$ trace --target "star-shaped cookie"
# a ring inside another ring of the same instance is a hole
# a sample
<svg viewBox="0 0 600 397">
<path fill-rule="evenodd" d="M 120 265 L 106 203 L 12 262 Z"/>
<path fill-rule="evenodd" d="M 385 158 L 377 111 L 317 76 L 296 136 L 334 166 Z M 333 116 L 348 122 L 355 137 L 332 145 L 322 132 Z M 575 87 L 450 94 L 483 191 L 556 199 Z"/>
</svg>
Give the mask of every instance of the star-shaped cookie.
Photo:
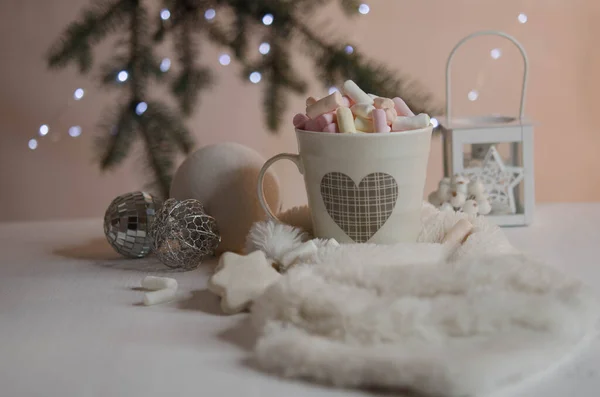
<svg viewBox="0 0 600 397">
<path fill-rule="evenodd" d="M 210 291 L 221 297 L 221 307 L 224 313 L 231 314 L 240 312 L 248 308 L 254 299 L 258 298 L 270 285 L 277 281 L 281 276 L 272 266 L 262 251 L 256 251 L 248 255 L 240 255 L 230 252 L 223 253 L 219 261 L 219 264 L 214 275 L 210 278 L 208 286 Z"/>
</svg>

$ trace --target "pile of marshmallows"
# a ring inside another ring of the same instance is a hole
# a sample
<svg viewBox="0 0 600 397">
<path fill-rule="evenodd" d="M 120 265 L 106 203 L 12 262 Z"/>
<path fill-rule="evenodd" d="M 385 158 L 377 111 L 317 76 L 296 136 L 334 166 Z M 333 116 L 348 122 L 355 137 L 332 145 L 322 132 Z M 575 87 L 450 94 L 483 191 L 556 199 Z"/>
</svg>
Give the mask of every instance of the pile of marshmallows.
<svg viewBox="0 0 600 397">
<path fill-rule="evenodd" d="M 430 117 L 423 113 L 415 115 L 401 98 L 397 97 L 392 99 L 380 97 L 366 93 L 351 80 L 347 80 L 343 85 L 343 95 L 337 91 L 319 100 L 309 96 L 306 102 L 306 114 L 296 114 L 293 119 L 294 128 L 308 131 L 337 133 L 380 133 L 399 132 L 424 128 L 430 125 Z"/>
<path fill-rule="evenodd" d="M 472 180 L 462 175 L 458 174 L 451 178 L 443 178 L 439 183 L 438 189 L 432 192 L 428 197 L 428 201 L 435 206 L 440 207 L 441 210 L 452 210 L 466 213 L 470 215 L 488 215 L 491 211 L 491 204 L 487 193 L 485 187 L 482 182 L 476 179 Z"/>
</svg>

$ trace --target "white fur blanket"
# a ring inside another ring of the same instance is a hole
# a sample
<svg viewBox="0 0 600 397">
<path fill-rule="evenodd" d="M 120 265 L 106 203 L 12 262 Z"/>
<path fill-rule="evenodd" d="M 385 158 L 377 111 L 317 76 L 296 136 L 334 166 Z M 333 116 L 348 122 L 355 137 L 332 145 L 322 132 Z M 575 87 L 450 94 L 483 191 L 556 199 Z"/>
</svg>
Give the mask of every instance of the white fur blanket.
<svg viewBox="0 0 600 397">
<path fill-rule="evenodd" d="M 598 312 L 596 298 L 583 283 L 553 268 L 532 260 L 513 249 L 500 229 L 480 217 L 471 220 L 475 226 L 474 232 L 460 249 L 448 260 L 426 263 L 413 263 L 410 245 L 382 246 L 363 244 L 323 247 L 306 263 L 292 267 L 253 304 L 251 318 L 260 335 L 255 348 L 256 361 L 265 369 L 284 376 L 308 379 L 343 387 L 372 387 L 410 391 L 433 396 L 482 396 L 520 382 L 556 365 L 594 336 Z M 423 228 L 419 242 L 437 243 L 463 214 L 440 212 L 427 204 L 423 210 Z M 261 247 L 269 250 L 266 240 Z"/>
</svg>

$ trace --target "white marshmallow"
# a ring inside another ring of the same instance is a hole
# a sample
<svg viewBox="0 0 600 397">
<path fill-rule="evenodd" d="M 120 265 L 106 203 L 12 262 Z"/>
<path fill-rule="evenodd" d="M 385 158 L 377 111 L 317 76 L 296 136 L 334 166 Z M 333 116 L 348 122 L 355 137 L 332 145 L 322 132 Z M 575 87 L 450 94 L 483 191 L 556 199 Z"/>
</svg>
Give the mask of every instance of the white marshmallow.
<svg viewBox="0 0 600 397">
<path fill-rule="evenodd" d="M 448 202 L 444 202 L 440 208 L 440 211 L 454 211 L 454 209 L 452 205 Z"/>
<path fill-rule="evenodd" d="M 362 90 L 356 83 L 351 80 L 347 80 L 343 85 L 343 92 L 349 97 L 356 103 L 358 104 L 362 103 L 372 105 L 374 100 Z"/>
<path fill-rule="evenodd" d="M 453 251 L 454 250 L 465 241 L 472 232 L 473 226 L 470 222 L 464 219 L 460 219 L 446 234 L 443 239 L 442 242 L 447 248 Z"/>
<path fill-rule="evenodd" d="M 455 175 L 452 179 L 451 184 L 453 189 L 457 191 L 466 195 L 468 194 L 468 187 L 469 179 L 461 175 Z"/>
<path fill-rule="evenodd" d="M 168 288 L 159 290 L 145 293 L 143 302 L 146 306 L 158 304 L 167 302 L 172 300 L 176 298 L 176 289 Z"/>
<path fill-rule="evenodd" d="M 466 200 L 466 194 L 463 193 L 455 190 L 454 189 L 451 193 L 450 204 L 455 208 L 461 208 L 464 204 Z"/>
<path fill-rule="evenodd" d="M 351 108 L 352 113 L 356 116 L 364 119 L 371 120 L 372 118 L 372 113 L 375 108 L 373 105 L 368 104 L 356 103 L 358 104 L 354 104 Z"/>
<path fill-rule="evenodd" d="M 486 215 L 490 213 L 492 208 L 488 199 L 484 197 L 480 198 L 482 199 L 476 198 L 476 199 L 478 206 L 478 210 L 479 214 L 484 215 Z"/>
<path fill-rule="evenodd" d="M 392 131 L 397 132 L 419 129 L 424 128 L 430 125 L 430 116 L 424 113 L 422 113 L 415 116 L 399 116 L 393 121 L 392 126 Z"/>
<path fill-rule="evenodd" d="M 477 180 L 473 180 L 468 183 L 468 193 L 469 195 L 478 196 L 486 193 L 485 188 L 485 187 L 481 181 Z"/>
<path fill-rule="evenodd" d="M 466 200 L 462 207 L 462 211 L 467 214 L 470 215 L 474 216 L 478 214 L 478 205 L 476 201 L 474 200 Z"/>
<path fill-rule="evenodd" d="M 439 199 L 443 202 L 449 201 L 450 199 L 451 187 L 451 179 L 447 177 L 442 179 L 439 183 L 438 188 L 438 193 Z"/>
<path fill-rule="evenodd" d="M 176 280 L 172 278 L 151 276 L 146 276 L 141 283 L 141 287 L 150 290 L 158 290 L 168 288 L 177 289 L 178 285 Z"/>
<path fill-rule="evenodd" d="M 437 207 L 441 206 L 443 202 L 440 198 L 439 195 L 439 191 L 432 191 L 428 196 L 428 202 Z"/>
</svg>

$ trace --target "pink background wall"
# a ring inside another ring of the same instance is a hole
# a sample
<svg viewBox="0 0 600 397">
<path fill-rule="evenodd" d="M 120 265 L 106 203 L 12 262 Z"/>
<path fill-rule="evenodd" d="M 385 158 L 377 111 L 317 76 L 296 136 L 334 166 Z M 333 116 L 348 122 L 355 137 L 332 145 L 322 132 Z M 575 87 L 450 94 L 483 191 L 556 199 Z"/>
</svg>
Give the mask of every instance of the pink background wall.
<svg viewBox="0 0 600 397">
<path fill-rule="evenodd" d="M 336 36 L 345 37 L 368 55 L 421 80 L 444 103 L 444 63 L 453 45 L 464 36 L 476 30 L 498 29 L 515 36 L 526 48 L 532 66 L 525 113 L 536 122 L 536 195 L 538 201 L 596 201 L 600 199 L 599 155 L 600 135 L 594 125 L 598 104 L 600 57 L 596 39 L 600 36 L 600 3 L 595 0 L 418 0 L 368 0 L 372 12 L 349 21 L 339 16 L 333 8 L 319 17 L 318 21 L 330 21 L 337 29 L 329 29 Z M 134 157 L 114 173 L 101 174 L 93 161 L 91 145 L 101 110 L 110 103 L 113 94 L 99 90 L 96 83 L 77 75 L 74 69 L 57 72 L 46 71 L 43 55 L 65 25 L 78 15 L 86 0 L 3 0 L 0 4 L 0 220 L 101 217 L 108 203 L 118 194 L 143 188 L 145 177 Z M 201 106 L 189 124 L 200 146 L 221 141 L 234 141 L 250 146 L 266 157 L 285 151 L 296 151 L 295 138 L 291 128 L 283 128 L 279 136 L 267 133 L 262 121 L 260 87 L 240 80 L 238 65 L 220 66 L 217 61 L 220 49 L 204 44 L 202 51 L 208 65 L 214 66 L 218 81 L 210 94 L 202 98 Z M 508 42 L 499 38 L 482 38 L 469 45 L 457 55 L 453 76 L 455 111 L 464 115 L 491 113 L 516 114 L 522 68 L 518 53 Z M 300 204 L 306 200 L 301 179 L 292 165 L 279 164 L 275 167 L 280 177 L 285 207 Z M 439 141 L 433 141 L 426 191 L 430 191 L 441 176 L 441 153 Z M 39 139 L 39 148 L 33 152 L 27 148 L 28 140 L 36 136 L 39 125 L 52 121 L 50 135 Z M 291 99 L 288 118 L 303 107 L 304 97 Z M 70 138 L 66 132 L 71 125 L 81 125 L 84 133 L 78 138 Z M 311 65 L 299 55 L 296 61 L 306 77 L 311 75 Z M 73 103 L 72 94 L 78 86 L 87 90 L 84 100 Z M 310 93 L 323 96 L 327 90 L 311 81 Z M 479 91 L 479 100 L 472 102 L 467 101 L 467 93 L 474 88 Z M 491 48 L 501 48 L 502 56 L 496 61 L 489 56 Z M 520 25 L 516 16 L 522 12 L 528 16 L 528 22 Z M 98 60 L 110 50 L 108 46 L 98 51 Z M 237 102 L 234 108 L 227 107 L 234 96 Z"/>
</svg>

